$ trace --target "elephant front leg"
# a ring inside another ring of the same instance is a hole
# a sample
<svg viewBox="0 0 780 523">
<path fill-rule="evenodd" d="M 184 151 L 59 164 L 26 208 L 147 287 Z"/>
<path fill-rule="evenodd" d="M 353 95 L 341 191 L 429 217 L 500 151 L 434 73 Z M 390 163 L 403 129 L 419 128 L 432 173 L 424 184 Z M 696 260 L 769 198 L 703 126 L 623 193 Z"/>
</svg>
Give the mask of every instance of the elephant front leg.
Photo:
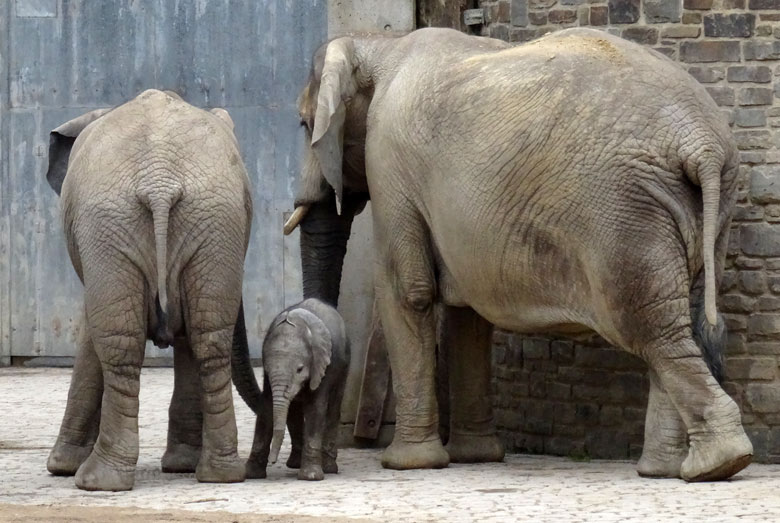
<svg viewBox="0 0 780 523">
<path fill-rule="evenodd" d="M 304 422 L 304 430 L 300 469 L 298 473 L 298 480 L 318 481 L 324 479 L 323 465 L 323 438 L 326 426 L 328 403 L 328 393 L 324 390 L 317 390 L 311 400 L 303 406 Z M 321 384 L 320 387 L 325 388 L 327 384 Z"/>
<path fill-rule="evenodd" d="M 394 439 L 382 455 L 382 466 L 393 469 L 442 468 L 449 464 L 449 457 L 442 444 L 438 431 L 438 412 L 435 381 L 435 324 L 433 312 L 434 289 L 433 272 L 427 246 L 414 240 L 428 237 L 424 232 L 405 229 L 405 235 L 396 236 L 389 250 L 379 254 L 376 281 L 377 302 L 385 335 L 392 372 L 393 386 L 397 401 Z M 390 238 L 382 233 L 381 238 Z"/>
<path fill-rule="evenodd" d="M 162 472 L 179 473 L 190 473 L 195 472 L 200 457 L 202 442 L 202 430 L 201 391 L 197 363 L 186 339 L 178 336 L 174 342 L 174 389 L 169 410 L 169 419 L 167 441 L 167 447 L 161 461 Z"/>
<path fill-rule="evenodd" d="M 680 468 L 688 453 L 687 432 L 682 419 L 667 393 L 663 388 L 656 372 L 649 370 L 650 387 L 645 426 L 645 434 L 642 454 L 637 465 L 637 472 L 641 477 L 674 478 L 680 477 Z"/>
<path fill-rule="evenodd" d="M 100 363 L 94 351 L 86 319 L 83 319 L 79 343 L 71 379 L 66 408 L 57 440 L 48 457 L 47 470 L 54 475 L 72 476 L 91 453 L 98 434 L 100 421 L 100 408 L 103 391 L 103 378 Z"/>
<path fill-rule="evenodd" d="M 304 417 L 303 408 L 300 402 L 292 401 L 289 407 L 287 421 L 287 426 L 291 442 L 291 450 L 286 465 L 288 468 L 297 469 L 301 467 L 302 451 L 304 428 Z"/>
<path fill-rule="evenodd" d="M 491 347 L 493 326 L 476 313 L 472 308 L 448 307 L 444 311 L 441 339 L 442 350 L 446 350 L 449 370 L 450 424 L 449 439 L 446 448 L 452 462 L 469 463 L 503 461 L 504 448 L 496 433 L 493 417 L 490 389 L 491 367 Z"/>
</svg>

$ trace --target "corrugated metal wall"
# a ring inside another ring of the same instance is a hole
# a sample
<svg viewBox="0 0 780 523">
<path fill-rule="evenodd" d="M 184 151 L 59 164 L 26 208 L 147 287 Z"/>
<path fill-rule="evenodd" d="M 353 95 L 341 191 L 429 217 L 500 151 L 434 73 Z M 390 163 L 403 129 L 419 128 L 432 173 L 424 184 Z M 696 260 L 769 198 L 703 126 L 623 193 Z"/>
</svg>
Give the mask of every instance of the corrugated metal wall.
<svg viewBox="0 0 780 523">
<path fill-rule="evenodd" d="M 147 87 L 173 89 L 195 106 L 227 108 L 234 120 L 245 163 L 253 183 L 255 211 L 252 239 L 246 265 L 244 296 L 253 357 L 259 357 L 261 337 L 267 324 L 280 309 L 300 298 L 300 274 L 297 237 L 282 238 L 283 212 L 291 210 L 302 138 L 294 98 L 306 77 L 312 52 L 327 36 L 327 0 L 254 0 L 2 0 L 0 8 L 0 364 L 7 364 L 10 356 L 72 356 L 80 322 L 83 292 L 68 258 L 61 229 L 59 201 L 45 180 L 49 130 L 65 121 L 94 108 L 118 105 Z M 146 356 L 168 356 L 166 352 L 149 348 Z"/>
</svg>

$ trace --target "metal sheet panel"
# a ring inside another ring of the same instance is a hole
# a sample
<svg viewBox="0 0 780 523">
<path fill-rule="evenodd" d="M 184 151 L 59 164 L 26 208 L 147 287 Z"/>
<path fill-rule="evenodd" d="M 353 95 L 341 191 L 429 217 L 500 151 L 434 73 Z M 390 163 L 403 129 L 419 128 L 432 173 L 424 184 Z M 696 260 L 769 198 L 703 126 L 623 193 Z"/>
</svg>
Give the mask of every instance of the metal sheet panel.
<svg viewBox="0 0 780 523">
<path fill-rule="evenodd" d="M 304 8 L 291 0 L 197 0 L 107 0 L 103 1 L 63 0 L 56 3 L 37 1 L 35 9 L 17 8 L 18 2 L 0 2 L 0 72 L 0 199 L 0 364 L 8 363 L 3 356 L 72 356 L 81 319 L 82 291 L 66 253 L 57 197 L 45 181 L 49 129 L 90 109 L 119 104 L 146 88 L 173 89 L 189 102 L 202 107 L 226 107 L 234 120 L 243 155 L 252 182 L 255 208 L 252 238 L 246 264 L 244 293 L 252 357 L 259 357 L 261 340 L 269 321 L 285 306 L 301 298 L 298 239 L 282 237 L 283 212 L 291 210 L 303 135 L 299 127 L 295 100 L 308 72 L 312 51 L 326 39 L 327 0 L 309 0 Z M 166 357 L 171 353 L 150 347 L 146 357 Z"/>
<path fill-rule="evenodd" d="M 7 120 L 6 116 L 9 102 L 8 89 L 5 80 L 8 76 L 7 62 L 8 50 L 10 43 L 7 38 L 0 37 L 0 366 L 10 364 L 10 293 L 9 289 L 10 277 L 10 222 L 7 209 L 11 199 L 8 189 L 7 172 Z M 10 4 L 6 2 L 0 2 L 0 35 L 8 35 Z"/>
</svg>

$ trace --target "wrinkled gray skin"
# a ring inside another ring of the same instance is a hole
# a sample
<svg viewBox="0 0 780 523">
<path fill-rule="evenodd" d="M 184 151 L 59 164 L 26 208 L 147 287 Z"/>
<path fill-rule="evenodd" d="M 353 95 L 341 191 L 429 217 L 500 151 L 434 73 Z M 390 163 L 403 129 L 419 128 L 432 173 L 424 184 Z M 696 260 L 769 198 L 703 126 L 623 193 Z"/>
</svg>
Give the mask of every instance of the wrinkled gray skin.
<svg viewBox="0 0 780 523">
<path fill-rule="evenodd" d="M 275 463 L 281 446 L 291 404 L 302 417 L 302 443 L 292 450 L 301 454 L 288 460 L 288 466 L 299 469 L 298 478 L 305 480 L 322 480 L 325 473 L 337 473 L 337 439 L 341 406 L 349 363 L 350 351 L 343 320 L 336 309 L 317 299 L 308 299 L 283 311 L 272 322 L 263 343 L 263 366 L 266 378 L 264 392 L 267 398 L 270 391 L 272 402 L 273 430 L 272 441 L 268 441 L 268 409 L 259 410 L 250 400 L 249 404 L 258 414 L 254 448 L 247 465 L 248 477 L 266 477 L 266 462 Z M 259 397 L 260 393 L 255 382 L 238 378 L 234 364 L 234 381 L 243 398 Z M 289 427 L 292 434 L 299 424 L 294 424 Z"/>
<path fill-rule="evenodd" d="M 696 81 L 662 55 L 600 31 L 570 28 L 518 47 L 445 29 L 423 29 L 399 38 L 338 38 L 317 51 L 310 80 L 299 99 L 299 110 L 310 137 L 292 227 L 300 220 L 305 296 L 337 301 L 343 256 L 352 220 L 370 194 L 374 220 L 377 300 L 389 351 L 397 403 L 395 439 L 382 457 L 383 466 L 399 469 L 445 467 L 449 462 L 502 460 L 503 450 L 495 434 L 489 398 L 491 333 L 494 325 L 519 332 L 549 332 L 575 336 L 594 332 L 649 363 L 651 382 L 644 451 L 637 468 L 641 475 L 702 480 L 727 478 L 749 464 L 753 449 L 742 428 L 738 407 L 719 386 L 702 357 L 702 349 L 716 371 L 724 329 L 716 309 L 716 290 L 727 243 L 738 163 L 734 142 L 714 102 Z M 445 451 L 437 432 L 433 303 L 445 304 L 443 343 L 450 356 L 451 437 Z"/>
<path fill-rule="evenodd" d="M 53 475 L 74 475 L 77 487 L 88 490 L 127 490 L 133 487 L 138 451 L 138 405 L 139 377 L 147 337 L 162 347 L 174 345 L 175 386 L 171 406 L 167 449 L 162 461 L 163 471 L 194 472 L 199 482 L 239 482 L 246 476 L 237 452 L 237 434 L 230 379 L 230 348 L 241 298 L 243 263 L 250 231 L 252 208 L 249 185 L 229 115 L 222 108 L 208 112 L 191 106 L 172 93 L 150 90 L 114 109 L 93 111 L 52 130 L 47 179 L 61 198 L 65 234 L 72 264 L 84 284 L 86 320 L 77 353 L 66 410 L 58 438 L 46 465 Z"/>
</svg>

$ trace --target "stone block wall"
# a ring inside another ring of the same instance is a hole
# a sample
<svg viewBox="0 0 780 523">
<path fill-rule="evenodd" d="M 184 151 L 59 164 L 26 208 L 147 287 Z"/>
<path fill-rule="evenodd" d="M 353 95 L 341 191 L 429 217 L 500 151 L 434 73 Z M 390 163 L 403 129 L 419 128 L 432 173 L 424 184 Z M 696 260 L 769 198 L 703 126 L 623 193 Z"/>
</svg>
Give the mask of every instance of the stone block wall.
<svg viewBox="0 0 780 523">
<path fill-rule="evenodd" d="M 730 333 L 725 366 L 727 392 L 739 403 L 758 461 L 780 462 L 780 373 L 778 367 L 780 352 L 780 0 L 479 0 L 485 14 L 485 24 L 478 30 L 484 35 L 520 43 L 566 27 L 593 26 L 653 48 L 676 61 L 705 86 L 732 127 L 741 155 L 740 185 L 719 306 L 726 317 Z M 645 407 L 648 387 L 644 362 L 598 342 L 584 344 L 498 332 L 495 337 L 494 365 L 497 414 L 501 434 L 510 450 L 605 458 L 636 458 L 641 451 Z"/>
</svg>

